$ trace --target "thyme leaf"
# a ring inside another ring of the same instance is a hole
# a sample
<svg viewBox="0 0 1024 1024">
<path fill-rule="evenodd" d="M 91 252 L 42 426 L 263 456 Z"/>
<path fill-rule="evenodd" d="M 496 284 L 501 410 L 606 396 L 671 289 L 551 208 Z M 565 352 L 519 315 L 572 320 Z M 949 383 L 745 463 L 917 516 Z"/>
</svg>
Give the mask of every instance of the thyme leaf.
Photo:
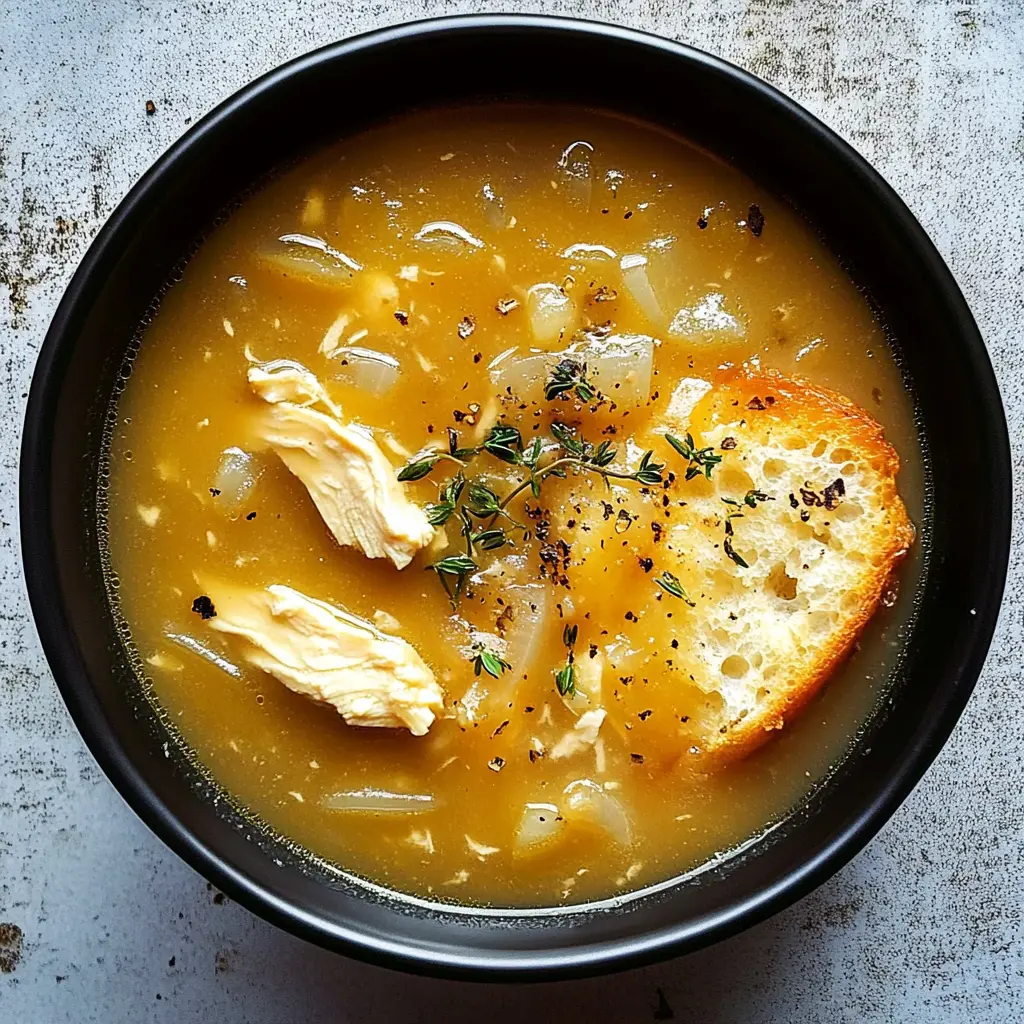
<svg viewBox="0 0 1024 1024">
<path fill-rule="evenodd" d="M 591 401 L 598 392 L 587 379 L 587 364 L 570 358 L 563 358 L 553 369 L 545 385 L 545 400 L 553 401 L 572 392 L 584 403 Z"/>
<path fill-rule="evenodd" d="M 696 607 L 695 603 L 688 596 L 682 586 L 677 576 L 670 572 L 664 571 L 660 577 L 655 579 L 655 583 L 667 593 L 682 600 L 691 607 Z"/>
<path fill-rule="evenodd" d="M 477 643 L 471 650 L 469 656 L 473 664 L 475 676 L 480 676 L 482 671 L 495 678 L 499 678 L 503 672 L 512 668 L 511 664 L 495 652 Z"/>
<path fill-rule="evenodd" d="M 689 481 L 695 477 L 703 474 L 707 479 L 711 479 L 713 468 L 722 461 L 722 456 L 715 454 L 713 447 L 697 448 L 692 435 L 688 432 L 685 436 L 685 440 L 681 440 L 670 434 L 664 435 L 667 441 L 688 463 L 685 473 L 685 480 Z"/>
</svg>

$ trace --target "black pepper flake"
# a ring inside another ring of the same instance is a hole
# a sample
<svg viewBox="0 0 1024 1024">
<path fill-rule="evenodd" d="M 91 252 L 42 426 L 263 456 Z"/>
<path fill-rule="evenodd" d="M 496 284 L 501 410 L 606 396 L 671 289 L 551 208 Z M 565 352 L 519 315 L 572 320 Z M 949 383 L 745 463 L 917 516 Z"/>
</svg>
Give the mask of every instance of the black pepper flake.
<svg viewBox="0 0 1024 1024">
<path fill-rule="evenodd" d="M 824 499 L 813 490 L 802 487 L 799 492 L 804 505 L 811 507 L 819 507 L 824 505 Z"/>
<path fill-rule="evenodd" d="M 460 321 L 457 328 L 459 337 L 464 340 L 471 336 L 475 329 L 475 319 L 472 315 L 466 314 Z"/>
<path fill-rule="evenodd" d="M 509 724 L 509 720 L 504 720 L 493 732 L 491 738 L 495 738 L 501 734 Z"/>
<path fill-rule="evenodd" d="M 638 556 L 638 562 L 640 566 L 645 573 L 649 573 L 652 569 L 654 564 L 653 559 L 646 557 Z"/>
<path fill-rule="evenodd" d="M 534 763 L 543 755 L 535 749 L 530 749 L 528 752 L 529 759 L 531 763 Z"/>
<path fill-rule="evenodd" d="M 251 511 L 245 517 L 247 521 L 251 521 L 255 519 L 257 515 L 257 511 Z"/>
<path fill-rule="evenodd" d="M 596 644 L 591 643 L 589 646 L 589 657 L 592 659 L 596 657 L 598 653 L 598 648 Z"/>
<path fill-rule="evenodd" d="M 749 208 L 747 222 L 749 228 L 752 234 L 756 237 L 760 237 L 762 233 L 765 223 L 765 217 L 757 204 L 751 204 Z"/>
<path fill-rule="evenodd" d="M 793 509 L 799 508 L 799 503 L 794 494 L 790 492 L 789 497 L 789 503 Z"/>
<path fill-rule="evenodd" d="M 641 721 L 645 721 L 653 714 L 652 709 L 647 709 L 637 714 L 637 716 Z"/>
<path fill-rule="evenodd" d="M 156 107 L 155 102 L 148 98 L 145 102 L 145 112 L 147 116 L 153 116 L 156 111 Z"/>
<path fill-rule="evenodd" d="M 810 512 L 806 509 L 801 511 L 800 516 L 801 521 L 805 523 L 809 521 L 810 517 Z"/>
<path fill-rule="evenodd" d="M 631 759 L 633 763 L 638 764 L 644 764 L 644 756 L 641 754 L 635 752 L 630 754 Z"/>
<path fill-rule="evenodd" d="M 534 706 L 527 706 L 523 709 L 526 713 L 530 713 L 534 712 L 535 708 Z"/>
<path fill-rule="evenodd" d="M 697 218 L 697 225 L 699 229 L 703 230 L 707 228 L 708 224 L 708 220 L 702 215 Z"/>
<path fill-rule="evenodd" d="M 482 358 L 482 353 L 478 352 L 474 354 L 473 359 L 474 364 L 478 364 Z"/>
<path fill-rule="evenodd" d="M 203 620 L 207 620 L 216 616 L 216 611 L 212 601 L 207 595 L 201 595 L 193 600 L 191 609 L 193 613 L 199 614 Z"/>
<path fill-rule="evenodd" d="M 737 442 L 736 438 L 730 436 L 723 439 L 720 446 L 721 450 L 734 450 L 737 446 Z"/>
<path fill-rule="evenodd" d="M 394 315 L 395 319 L 403 326 L 408 326 L 409 320 L 409 315 L 407 312 L 400 310 L 395 310 Z"/>
<path fill-rule="evenodd" d="M 460 423 L 466 418 L 467 414 L 466 412 L 459 410 L 454 410 L 452 414 L 453 418 L 456 423 Z"/>
<path fill-rule="evenodd" d="M 488 762 L 488 768 L 496 773 L 501 771 L 505 764 L 505 759 L 499 756 L 496 756 Z"/>
<path fill-rule="evenodd" d="M 842 478 L 837 478 L 833 483 L 826 486 L 823 492 L 823 499 L 824 507 L 829 510 L 836 508 L 840 500 L 845 494 L 845 484 Z"/>
<path fill-rule="evenodd" d="M 633 214 L 632 211 L 627 211 L 624 215 L 624 219 L 627 220 L 631 218 Z"/>
<path fill-rule="evenodd" d="M 214 487 L 209 488 L 210 494 L 214 497 L 218 497 L 221 493 L 221 489 Z"/>
<path fill-rule="evenodd" d="M 670 646 L 674 649 L 678 649 L 679 645 L 679 644 L 678 640 L 674 638 L 671 642 Z"/>
<path fill-rule="evenodd" d="M 752 410 L 765 410 L 765 405 L 758 396 L 755 396 L 747 402 L 746 408 Z"/>
</svg>

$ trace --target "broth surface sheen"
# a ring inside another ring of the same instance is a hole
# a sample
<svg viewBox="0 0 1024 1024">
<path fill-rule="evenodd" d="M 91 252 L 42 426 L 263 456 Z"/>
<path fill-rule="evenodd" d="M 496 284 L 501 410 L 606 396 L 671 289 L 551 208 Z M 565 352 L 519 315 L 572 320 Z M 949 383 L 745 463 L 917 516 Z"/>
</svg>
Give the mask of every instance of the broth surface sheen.
<svg viewBox="0 0 1024 1024">
<path fill-rule="evenodd" d="M 923 519 L 924 474 L 911 402 L 887 341 L 866 300 L 806 222 L 744 175 L 673 136 L 617 117 L 575 109 L 490 106 L 417 114 L 351 138 L 305 159 L 247 198 L 202 244 L 146 329 L 113 421 L 108 536 L 116 596 L 158 703 L 209 771 L 241 805 L 318 857 L 387 886 L 429 898 L 503 906 L 565 905 L 627 892 L 698 866 L 758 834 L 790 812 L 842 758 L 880 697 L 911 607 L 922 555 L 916 546 L 900 571 L 898 600 L 877 612 L 856 652 L 797 718 L 751 756 L 706 775 L 676 762 L 660 723 L 677 624 L 643 560 L 652 553 L 646 500 L 634 483 L 609 489 L 592 473 L 546 480 L 529 524 L 565 536 L 603 500 L 640 516 L 621 533 L 621 547 L 572 568 L 570 587 L 538 577 L 537 540 L 489 558 L 493 575 L 468 588 L 454 614 L 425 551 L 403 570 L 335 543 L 301 484 L 275 456 L 252 445 L 255 400 L 245 380 L 250 360 L 296 359 L 318 376 L 349 421 L 367 424 L 397 469 L 428 443 L 447 443 L 446 427 L 473 445 L 495 414 L 519 427 L 526 441 L 551 420 L 535 403 L 499 402 L 510 351 L 562 350 L 574 329 L 610 321 L 616 334 L 655 337 L 651 399 L 628 414 L 601 409 L 583 423 L 588 438 L 612 440 L 634 465 L 645 448 L 678 472 L 656 429 L 676 382 L 747 361 L 835 389 L 877 418 L 902 459 L 899 490 L 915 523 Z M 281 583 L 380 625 L 414 645 L 446 692 L 446 709 L 426 735 L 347 726 L 332 708 L 312 703 L 246 663 L 229 637 L 211 632 L 192 610 L 199 575 L 255 588 Z M 494 633 L 503 598 L 524 585 L 543 588 L 531 671 L 516 683 L 507 715 L 468 725 L 457 703 L 474 684 L 497 686 L 485 672 L 477 678 L 465 650 L 474 630 Z M 582 828 L 540 853 L 516 856 L 513 840 L 527 803 L 561 804 L 568 785 L 591 781 L 626 811 L 627 833 Z M 597 647 L 606 669 L 601 749 L 558 759 L 547 755 L 576 720 L 555 689 L 554 673 L 565 660 L 563 624 L 578 622 L 577 666 Z M 540 342 L 530 326 L 543 282 L 571 300 L 576 318 L 563 336 Z M 329 808 L 332 795 L 368 791 L 431 796 L 429 809 L 373 813 Z M 212 490 L 229 448 L 242 452 L 240 503 L 229 515 Z M 471 470 L 501 492 L 521 479 L 505 464 L 480 457 Z M 451 467 L 406 485 L 416 503 L 435 502 Z M 640 256 L 661 321 L 641 288 L 624 280 L 625 256 Z M 667 321 L 680 309 L 705 327 L 684 339 L 666 334 Z M 311 238 L 344 257 L 309 257 Z M 320 345 L 331 333 L 344 352 L 322 355 Z M 752 204 L 764 216 L 757 236 Z"/>
</svg>

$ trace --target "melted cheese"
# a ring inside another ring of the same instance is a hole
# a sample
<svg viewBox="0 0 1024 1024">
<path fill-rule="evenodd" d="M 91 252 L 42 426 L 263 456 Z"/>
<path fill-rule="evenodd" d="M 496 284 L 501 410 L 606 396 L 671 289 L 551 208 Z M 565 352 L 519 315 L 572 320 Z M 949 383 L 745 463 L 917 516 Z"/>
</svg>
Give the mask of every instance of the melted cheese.
<svg viewBox="0 0 1024 1024">
<path fill-rule="evenodd" d="M 315 376 L 299 364 L 283 360 L 248 368 L 249 385 L 269 406 L 260 422 L 262 437 L 305 486 L 318 511 L 339 544 L 354 547 L 371 558 L 387 557 L 400 569 L 406 567 L 417 552 L 431 543 L 435 534 L 421 509 L 409 500 L 391 465 L 366 427 L 341 423 L 339 411 Z"/>
<path fill-rule="evenodd" d="M 407 728 L 414 736 L 425 735 L 443 704 L 443 694 L 431 671 L 413 647 L 403 639 L 382 633 L 368 622 L 280 584 L 261 589 L 216 584 L 206 588 L 217 612 L 208 624 L 217 631 L 241 637 L 247 642 L 243 658 L 296 692 L 334 706 L 350 726 Z"/>
</svg>

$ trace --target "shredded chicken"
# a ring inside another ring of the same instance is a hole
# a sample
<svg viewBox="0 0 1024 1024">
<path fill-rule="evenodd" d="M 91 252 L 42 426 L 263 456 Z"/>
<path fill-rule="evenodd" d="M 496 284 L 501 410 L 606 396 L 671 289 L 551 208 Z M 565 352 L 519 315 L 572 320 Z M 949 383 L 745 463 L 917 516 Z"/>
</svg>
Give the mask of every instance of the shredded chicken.
<svg viewBox="0 0 1024 1024">
<path fill-rule="evenodd" d="M 550 757 L 555 760 L 573 756 L 594 746 L 598 739 L 600 728 L 606 718 L 606 712 L 603 708 L 588 711 L 581 714 L 575 723 L 573 730 L 566 733 L 561 737 L 551 752 Z"/>
<path fill-rule="evenodd" d="M 388 557 L 400 569 L 408 565 L 415 553 L 431 543 L 435 533 L 422 510 L 408 499 L 394 469 L 366 428 L 341 422 L 341 409 L 333 403 L 316 376 L 299 364 L 282 360 L 249 367 L 248 379 L 252 390 L 270 406 L 261 422 L 263 438 L 307 489 L 318 511 L 340 545 L 354 547 L 372 558 Z"/>
<path fill-rule="evenodd" d="M 406 640 L 379 632 L 371 623 L 280 584 L 263 589 L 238 587 L 219 583 L 206 586 L 216 614 L 207 621 L 214 630 L 246 639 L 245 661 L 272 675 L 294 691 L 334 706 L 350 726 L 406 728 L 414 735 L 425 735 L 443 705 L 443 694 L 428 666 Z"/>
</svg>

